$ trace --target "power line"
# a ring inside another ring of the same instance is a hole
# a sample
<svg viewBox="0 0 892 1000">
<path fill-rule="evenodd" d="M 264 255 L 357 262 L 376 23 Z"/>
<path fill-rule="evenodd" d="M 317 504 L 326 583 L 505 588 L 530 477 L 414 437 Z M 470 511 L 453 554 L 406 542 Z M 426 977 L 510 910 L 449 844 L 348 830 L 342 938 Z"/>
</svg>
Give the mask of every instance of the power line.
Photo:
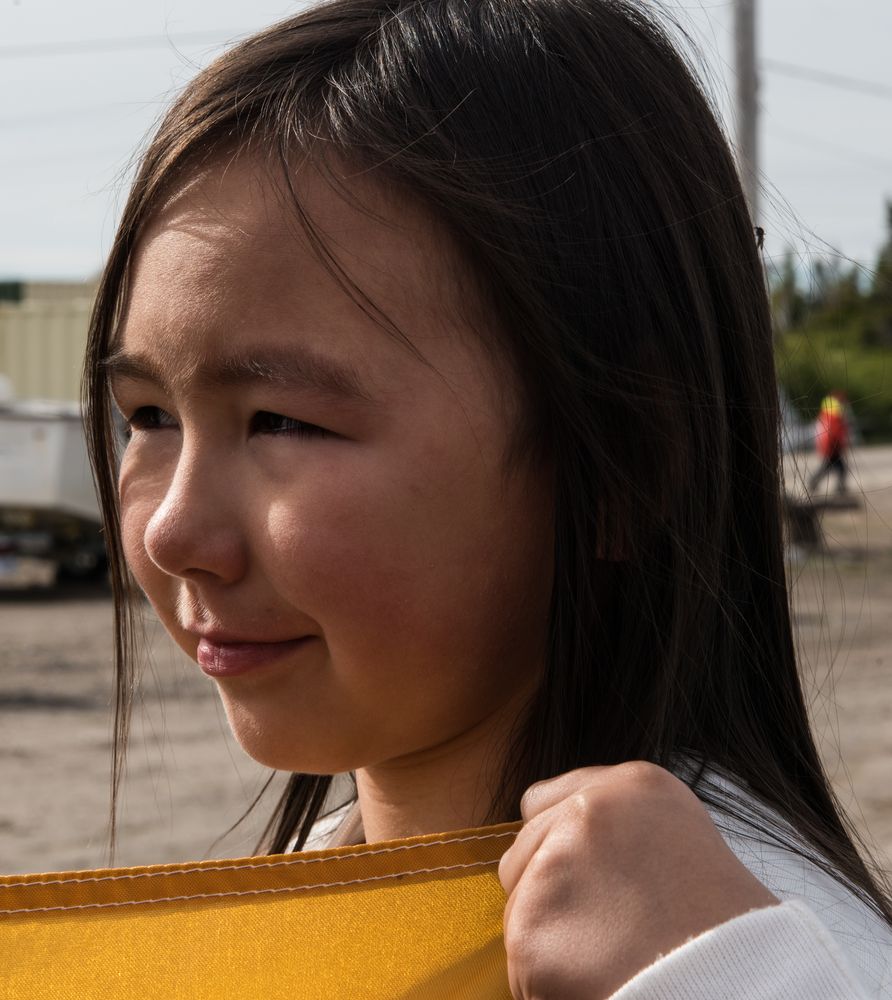
<svg viewBox="0 0 892 1000">
<path fill-rule="evenodd" d="M 201 32 L 182 33 L 175 36 L 169 35 L 154 35 L 91 39 L 68 42 L 0 46 L 0 59 L 36 58 L 63 55 L 75 55 L 102 52 L 115 52 L 141 49 L 166 48 L 181 44 L 222 44 L 246 33 L 245 29 L 231 31 Z"/>
<path fill-rule="evenodd" d="M 831 153 L 848 160 L 853 163 L 875 169 L 881 170 L 887 173 L 892 169 L 892 160 L 863 151 L 850 148 L 811 134 L 792 129 L 787 126 L 778 126 L 769 130 L 777 139 L 788 141 L 806 147 Z"/>
<path fill-rule="evenodd" d="M 761 62 L 762 67 L 768 71 L 781 75 L 806 80 L 824 85 L 846 90 L 859 92 L 886 99 L 892 99 L 892 85 L 801 66 L 781 61 L 769 59 Z"/>
<path fill-rule="evenodd" d="M 224 44 L 246 34 L 248 29 L 189 32 L 176 35 L 152 35 L 89 39 L 66 42 L 0 46 L 0 59 L 21 59 L 109 52 L 117 52 L 163 48 L 189 44 Z M 892 100 L 892 85 L 789 63 L 781 60 L 762 59 L 759 65 L 768 72 Z"/>
</svg>

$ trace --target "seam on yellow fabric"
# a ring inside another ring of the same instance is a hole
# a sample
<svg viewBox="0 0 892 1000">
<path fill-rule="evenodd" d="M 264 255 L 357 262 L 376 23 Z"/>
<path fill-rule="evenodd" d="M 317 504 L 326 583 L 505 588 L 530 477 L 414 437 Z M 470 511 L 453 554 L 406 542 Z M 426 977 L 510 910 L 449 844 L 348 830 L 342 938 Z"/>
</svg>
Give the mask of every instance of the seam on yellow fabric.
<svg viewBox="0 0 892 1000">
<path fill-rule="evenodd" d="M 203 868 L 195 867 L 136 873 L 36 881 L 23 880 L 19 881 L 0 882 L 0 893 L 6 888 L 89 883 L 110 881 L 129 880 L 211 872 L 234 871 L 250 869 L 264 869 L 334 862 L 414 850 L 421 848 L 495 839 L 516 836 L 515 831 L 505 831 L 497 833 L 478 834 L 457 838 L 447 838 L 413 844 L 399 845 L 317 858 L 295 858 L 274 862 L 250 862 L 234 865 L 223 865 Z"/>
<path fill-rule="evenodd" d="M 356 879 L 313 884 L 304 886 L 293 886 L 176 896 L 145 900 L 131 900 L 46 907 L 25 908 L 0 910 L 0 915 L 22 915 L 32 913 L 92 909 L 127 906 L 148 906 L 160 903 L 180 902 L 193 900 L 289 893 L 330 888 L 337 888 L 360 884 L 459 870 L 493 866 L 498 863 L 495 861 L 476 862 L 420 869 Z"/>
</svg>

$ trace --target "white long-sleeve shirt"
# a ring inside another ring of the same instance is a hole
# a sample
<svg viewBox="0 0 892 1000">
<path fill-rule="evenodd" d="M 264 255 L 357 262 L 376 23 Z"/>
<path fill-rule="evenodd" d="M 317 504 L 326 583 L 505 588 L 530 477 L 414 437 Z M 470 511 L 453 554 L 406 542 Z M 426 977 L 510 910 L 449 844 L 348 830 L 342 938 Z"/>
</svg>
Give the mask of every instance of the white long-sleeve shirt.
<svg viewBox="0 0 892 1000">
<path fill-rule="evenodd" d="M 709 807 L 710 814 L 731 849 L 748 870 L 781 901 L 781 905 L 755 910 L 705 932 L 654 963 L 618 990 L 610 1000 L 885 1000 L 892 1000 L 892 930 L 870 907 L 814 863 L 791 848 L 802 841 L 781 818 L 759 806 L 738 785 L 713 773 L 706 779 L 705 786 L 720 797 L 737 796 L 740 818 L 729 819 L 724 813 Z M 769 828 L 784 844 L 758 830 L 758 826 Z"/>
<path fill-rule="evenodd" d="M 837 942 L 808 906 L 800 901 L 788 901 L 780 905 L 753 911 L 708 931 L 667 955 L 637 975 L 614 994 L 611 1000 L 789 1000 L 863 1000 L 890 996 L 888 980 L 885 990 L 877 981 L 872 991 L 866 988 Z"/>
</svg>

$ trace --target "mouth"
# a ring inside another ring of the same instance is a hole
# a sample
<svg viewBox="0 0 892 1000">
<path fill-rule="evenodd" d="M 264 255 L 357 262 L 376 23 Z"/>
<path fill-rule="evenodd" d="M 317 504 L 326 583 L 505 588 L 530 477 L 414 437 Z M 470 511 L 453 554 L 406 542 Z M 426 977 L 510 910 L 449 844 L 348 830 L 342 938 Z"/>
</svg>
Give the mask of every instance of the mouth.
<svg viewBox="0 0 892 1000">
<path fill-rule="evenodd" d="M 314 636 L 306 636 L 295 639 L 279 641 L 251 641 L 223 639 L 215 635 L 202 635 L 199 640 L 196 656 L 199 665 L 204 673 L 212 677 L 228 677 L 242 675 L 274 664 L 295 653 L 313 640 Z"/>
</svg>

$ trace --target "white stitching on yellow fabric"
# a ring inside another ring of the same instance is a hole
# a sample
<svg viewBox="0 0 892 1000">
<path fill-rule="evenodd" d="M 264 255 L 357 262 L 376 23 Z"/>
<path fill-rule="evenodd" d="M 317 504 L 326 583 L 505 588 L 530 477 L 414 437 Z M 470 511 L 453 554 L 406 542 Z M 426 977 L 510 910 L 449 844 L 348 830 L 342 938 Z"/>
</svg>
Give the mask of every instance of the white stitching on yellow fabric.
<svg viewBox="0 0 892 1000">
<path fill-rule="evenodd" d="M 235 871 L 249 869 L 262 869 L 314 864 L 374 856 L 394 853 L 432 846 L 447 846 L 453 844 L 504 838 L 515 835 L 515 831 L 505 831 L 498 833 L 480 834 L 457 838 L 447 838 L 415 844 L 400 845 L 319 858 L 291 858 L 285 861 L 248 863 L 237 865 L 223 865 L 205 868 L 196 867 L 137 873 L 37 881 L 24 880 L 0 883 L 0 894 L 5 888 L 88 883 L 110 881 L 129 880 L 210 872 Z"/>
<path fill-rule="evenodd" d="M 494 866 L 497 861 L 485 861 L 429 868 L 374 876 L 367 878 L 314 884 L 306 886 L 293 886 L 262 889 L 186 895 L 144 900 L 131 900 L 46 907 L 25 908 L 0 910 L 0 915 L 24 915 L 33 913 L 106 908 L 128 906 L 147 906 L 161 903 L 178 902 L 202 899 L 210 899 L 306 891 L 340 887 L 457 870 Z"/>
</svg>

